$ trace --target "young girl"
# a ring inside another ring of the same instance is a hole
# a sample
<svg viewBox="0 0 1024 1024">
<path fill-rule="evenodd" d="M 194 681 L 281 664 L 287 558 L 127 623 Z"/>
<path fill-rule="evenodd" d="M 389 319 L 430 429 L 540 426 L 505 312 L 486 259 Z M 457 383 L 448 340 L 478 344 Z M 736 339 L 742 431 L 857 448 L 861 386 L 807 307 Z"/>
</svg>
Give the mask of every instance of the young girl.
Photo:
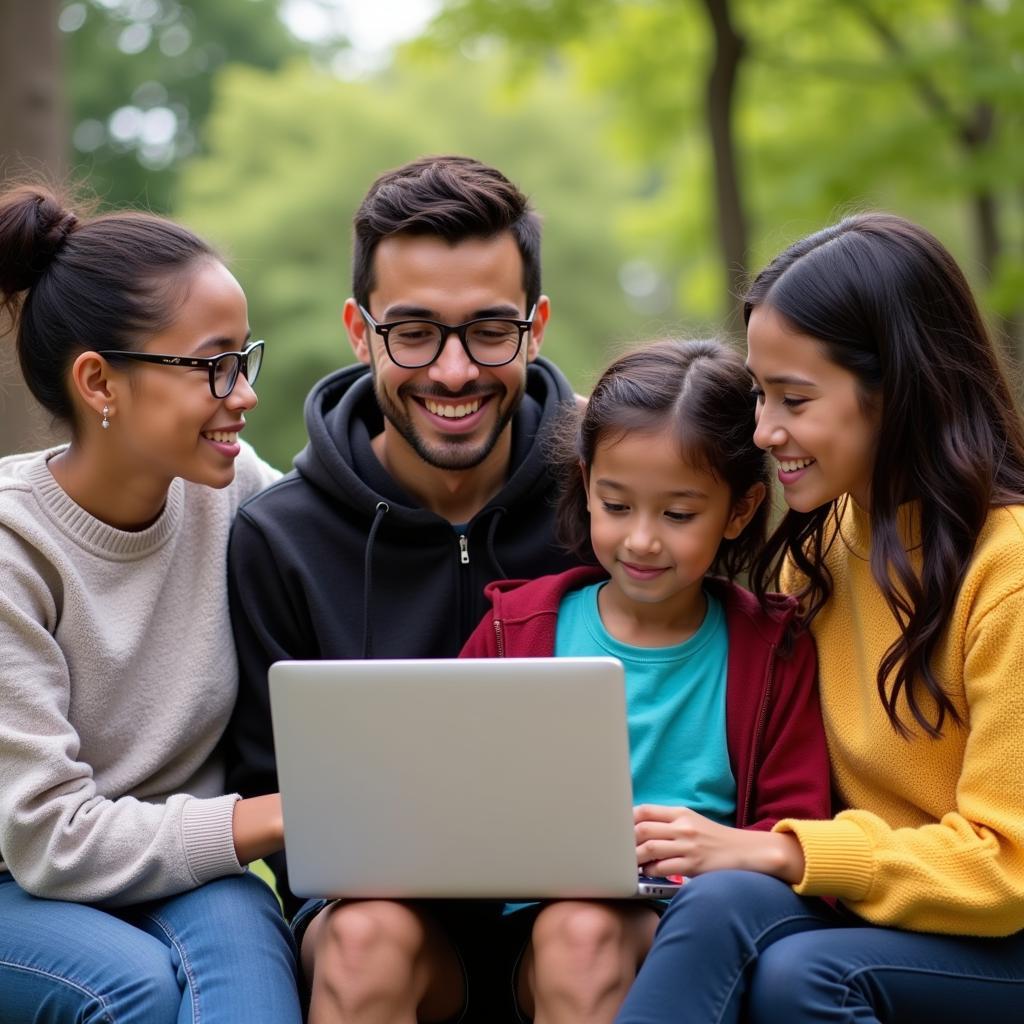
<svg viewBox="0 0 1024 1024">
<path fill-rule="evenodd" d="M 926 231 L 894 216 L 856 216 L 793 245 L 756 278 L 747 302 L 749 359 L 759 411 L 755 442 L 773 454 L 789 510 L 754 573 L 758 590 L 777 578 L 802 601 L 818 644 L 823 712 L 837 793 L 846 809 L 832 820 L 781 820 L 740 871 L 703 875 L 690 882 L 668 910 L 653 949 L 619 1018 L 627 1022 L 734 1021 L 881 1021 L 961 1022 L 982 1015 L 987 1024 L 1020 1022 L 1024 1000 L 1024 628 L 1024 429 L 1014 399 L 963 275 L 942 245 Z M 705 841 L 698 836 L 671 866 L 697 874 Z M 837 910 L 808 896 L 835 897 Z"/>
<path fill-rule="evenodd" d="M 27 384 L 40 403 L 70 430 L 70 445 L 0 460 L 0 975 L 0 1022 L 56 1021 L 300 1023 L 293 948 L 271 890 L 242 866 L 283 844 L 278 797 L 243 800 L 225 792 L 218 742 L 234 702 L 238 674 L 227 608 L 226 550 L 229 527 L 239 503 L 279 475 L 239 441 L 260 363 L 263 342 L 251 342 L 243 290 L 208 246 L 185 229 L 153 216 L 121 213 L 81 220 L 43 188 L 22 188 L 0 196 L 0 299 L 16 321 L 18 354 Z"/>
<path fill-rule="evenodd" d="M 600 378 L 565 453 L 566 484 L 559 511 L 562 537 L 575 553 L 599 565 L 527 582 L 498 582 L 486 588 L 494 607 L 464 647 L 463 656 L 615 656 L 625 665 L 639 863 L 651 875 L 673 874 L 675 839 L 701 827 L 722 838 L 723 852 L 709 852 L 704 870 L 727 852 L 742 859 L 749 838 L 787 815 L 822 815 L 828 807 L 827 760 L 816 695 L 814 647 L 804 635 L 787 654 L 781 653 L 796 603 L 767 597 L 763 606 L 732 581 L 748 564 L 765 537 L 766 458 L 751 441 L 753 405 L 741 356 L 719 343 L 663 341 L 618 358 Z M 519 1006 L 538 1023 L 611 1021 L 653 939 L 659 906 L 643 902 L 559 901 L 519 912 L 535 919 L 515 980 Z"/>
</svg>

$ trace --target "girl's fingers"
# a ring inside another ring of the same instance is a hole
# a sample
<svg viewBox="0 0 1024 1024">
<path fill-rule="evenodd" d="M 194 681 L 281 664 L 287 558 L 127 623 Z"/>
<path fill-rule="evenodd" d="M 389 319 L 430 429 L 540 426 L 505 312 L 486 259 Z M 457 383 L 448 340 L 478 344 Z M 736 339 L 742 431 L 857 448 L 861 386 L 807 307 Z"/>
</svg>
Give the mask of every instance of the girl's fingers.
<svg viewBox="0 0 1024 1024">
<path fill-rule="evenodd" d="M 687 872 L 687 862 L 681 858 L 669 858 L 667 859 L 648 862 L 643 865 L 643 870 L 646 875 L 657 878 L 675 876 L 685 876 Z"/>
<path fill-rule="evenodd" d="M 680 861 L 686 858 L 686 850 L 680 849 L 680 845 L 668 839 L 647 840 L 637 846 L 637 860 L 639 864 L 670 859 Z M 680 870 L 673 873 L 684 873 Z"/>
<path fill-rule="evenodd" d="M 671 822 L 685 812 L 685 808 L 660 805 L 643 804 L 634 807 L 634 822 L 650 821 Z"/>
<path fill-rule="evenodd" d="M 676 831 L 671 823 L 652 821 L 644 821 L 635 825 L 634 832 L 637 845 L 650 840 L 669 840 L 675 837 Z"/>
</svg>

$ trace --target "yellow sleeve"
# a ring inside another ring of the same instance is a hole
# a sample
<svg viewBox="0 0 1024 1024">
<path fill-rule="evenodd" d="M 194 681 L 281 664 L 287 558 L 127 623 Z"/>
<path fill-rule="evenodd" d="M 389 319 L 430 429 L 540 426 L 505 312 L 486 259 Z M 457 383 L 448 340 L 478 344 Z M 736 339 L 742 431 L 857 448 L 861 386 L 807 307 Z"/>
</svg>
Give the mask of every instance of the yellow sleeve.
<svg viewBox="0 0 1024 1024">
<path fill-rule="evenodd" d="M 918 828 L 893 828 L 875 814 L 856 809 L 844 811 L 831 821 L 783 820 L 775 829 L 797 835 L 806 859 L 805 876 L 795 890 L 800 894 L 837 896 L 862 918 L 877 924 L 922 931 L 981 936 L 1005 936 L 1024 929 L 1024 590 L 1008 594 L 969 620 L 964 639 L 964 685 L 968 704 L 967 739 L 956 791 L 956 805 L 938 821 Z M 896 771 L 913 771 L 912 755 Z"/>
</svg>

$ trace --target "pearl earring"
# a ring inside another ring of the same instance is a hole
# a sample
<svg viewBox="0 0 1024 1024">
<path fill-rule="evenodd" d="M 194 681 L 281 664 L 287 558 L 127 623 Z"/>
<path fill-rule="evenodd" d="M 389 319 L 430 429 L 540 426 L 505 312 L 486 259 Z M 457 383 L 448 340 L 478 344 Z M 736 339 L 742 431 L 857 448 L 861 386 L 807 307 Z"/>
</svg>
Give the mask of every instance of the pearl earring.
<svg viewBox="0 0 1024 1024">
<path fill-rule="evenodd" d="M 102 428 L 106 430 L 110 427 L 109 414 L 109 406 L 104 404 L 103 411 L 103 418 L 101 424 Z"/>
</svg>

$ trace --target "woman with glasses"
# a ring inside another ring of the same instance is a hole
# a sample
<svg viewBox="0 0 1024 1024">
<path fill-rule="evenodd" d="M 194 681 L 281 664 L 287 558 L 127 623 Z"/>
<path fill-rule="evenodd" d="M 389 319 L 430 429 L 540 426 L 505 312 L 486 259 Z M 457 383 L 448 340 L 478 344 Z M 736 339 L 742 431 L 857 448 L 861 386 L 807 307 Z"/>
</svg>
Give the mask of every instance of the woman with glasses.
<svg viewBox="0 0 1024 1024">
<path fill-rule="evenodd" d="M 278 476 L 240 441 L 264 345 L 250 341 L 244 292 L 213 251 L 189 231 L 154 216 L 120 212 L 81 221 L 44 188 L 24 187 L 0 196 L 0 300 L 15 322 L 18 357 L 27 385 L 43 407 L 69 430 L 70 444 L 0 462 L 0 1024 L 41 1020 L 144 1022 L 300 1022 L 292 944 L 273 895 L 244 865 L 280 848 L 284 839 L 277 796 L 243 800 L 225 792 L 218 744 L 236 697 L 237 673 L 226 595 L 226 544 L 237 505 Z"/>
</svg>

